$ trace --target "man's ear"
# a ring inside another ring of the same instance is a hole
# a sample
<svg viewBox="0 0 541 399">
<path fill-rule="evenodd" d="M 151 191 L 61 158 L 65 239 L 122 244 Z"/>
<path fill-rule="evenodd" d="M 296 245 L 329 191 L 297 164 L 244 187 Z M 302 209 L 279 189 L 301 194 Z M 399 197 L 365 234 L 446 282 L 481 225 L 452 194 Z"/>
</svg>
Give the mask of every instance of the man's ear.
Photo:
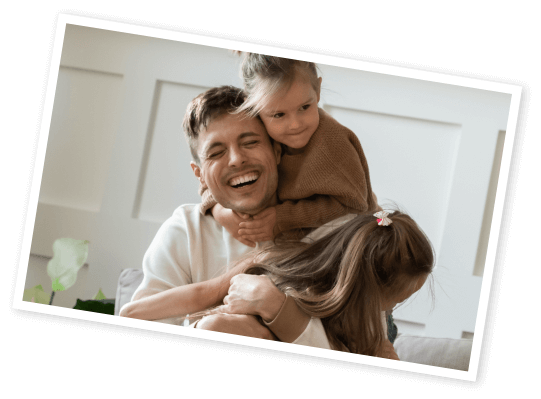
<svg viewBox="0 0 541 399">
<path fill-rule="evenodd" d="M 190 164 L 191 167 L 197 179 L 202 183 L 204 183 L 204 180 L 201 174 L 201 172 L 200 168 L 195 162 L 191 161 Z"/>
<path fill-rule="evenodd" d="M 281 160 L 281 156 L 282 148 L 279 142 L 278 142 L 274 140 L 273 143 L 273 151 L 276 159 L 277 165 L 279 164 Z"/>
<path fill-rule="evenodd" d="M 317 91 L 316 89 L 317 95 L 317 101 L 319 104 L 320 98 L 321 87 L 322 81 L 322 77 L 319 77 L 318 80 Z"/>
</svg>

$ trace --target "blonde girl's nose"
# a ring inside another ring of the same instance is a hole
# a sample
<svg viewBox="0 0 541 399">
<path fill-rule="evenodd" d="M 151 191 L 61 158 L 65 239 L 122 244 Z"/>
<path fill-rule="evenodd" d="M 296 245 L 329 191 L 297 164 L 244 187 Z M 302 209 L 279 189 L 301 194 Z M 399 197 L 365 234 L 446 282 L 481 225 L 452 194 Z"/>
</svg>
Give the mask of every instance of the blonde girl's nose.
<svg viewBox="0 0 541 399">
<path fill-rule="evenodd" d="M 298 118 L 294 117 L 292 117 L 289 124 L 290 129 L 296 129 L 300 126 L 300 122 Z"/>
</svg>

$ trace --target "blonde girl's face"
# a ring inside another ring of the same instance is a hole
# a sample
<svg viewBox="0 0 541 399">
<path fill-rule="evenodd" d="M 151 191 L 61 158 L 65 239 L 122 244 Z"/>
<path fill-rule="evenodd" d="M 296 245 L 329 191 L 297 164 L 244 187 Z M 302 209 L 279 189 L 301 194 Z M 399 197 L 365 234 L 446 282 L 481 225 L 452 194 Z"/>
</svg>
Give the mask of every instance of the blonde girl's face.
<svg viewBox="0 0 541 399">
<path fill-rule="evenodd" d="M 260 112 L 260 116 L 270 136 L 278 142 L 283 144 L 292 149 L 301 149 L 306 146 L 319 125 L 318 103 L 320 98 L 320 92 L 321 78 L 318 79 L 318 86 L 316 91 L 309 81 L 301 77 L 297 77 L 288 89 L 282 90 L 278 92 L 271 98 L 269 102 Z"/>
</svg>

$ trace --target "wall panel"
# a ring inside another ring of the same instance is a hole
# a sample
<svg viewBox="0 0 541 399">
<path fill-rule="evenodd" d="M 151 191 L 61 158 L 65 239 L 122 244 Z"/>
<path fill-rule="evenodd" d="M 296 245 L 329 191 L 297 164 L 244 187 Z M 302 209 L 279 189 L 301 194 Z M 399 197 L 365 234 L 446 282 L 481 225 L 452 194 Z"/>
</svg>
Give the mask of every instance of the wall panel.
<svg viewBox="0 0 541 399">
<path fill-rule="evenodd" d="M 136 204 L 135 217 L 139 219 L 149 221 L 164 222 L 180 204 L 201 202 L 198 193 L 198 181 L 194 175 L 190 166 L 191 154 L 182 129 L 182 122 L 186 108 L 190 101 L 199 94 L 208 88 L 204 87 L 165 82 L 160 82 L 156 98 L 154 123 L 151 129 L 145 150 L 145 157 L 142 167 L 138 197 L 140 204 Z"/>
<path fill-rule="evenodd" d="M 114 74 L 61 67 L 59 73 L 53 113 L 52 117 L 39 202 L 65 206 L 99 212 L 105 188 L 105 183 L 109 170 L 112 146 L 117 132 L 122 101 L 122 76 Z"/>
</svg>

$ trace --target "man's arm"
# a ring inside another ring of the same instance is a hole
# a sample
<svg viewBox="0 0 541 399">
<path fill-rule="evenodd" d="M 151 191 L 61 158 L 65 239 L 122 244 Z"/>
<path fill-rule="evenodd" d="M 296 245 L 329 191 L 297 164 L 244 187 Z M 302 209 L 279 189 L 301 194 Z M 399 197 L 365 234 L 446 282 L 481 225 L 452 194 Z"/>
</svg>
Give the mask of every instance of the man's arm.
<svg viewBox="0 0 541 399">
<path fill-rule="evenodd" d="M 179 208 L 174 213 L 159 229 L 146 252 L 143 261 L 143 271 L 144 275 L 143 280 L 132 296 L 132 301 L 136 301 L 156 295 L 174 288 L 192 283 L 190 256 L 188 249 L 187 211 Z M 173 324 L 179 324 L 183 321 L 181 317 L 164 319 L 157 319 L 161 322 Z"/>
<path fill-rule="evenodd" d="M 120 316 L 147 320 L 156 320 L 183 316 L 197 312 L 203 311 L 213 306 L 219 305 L 228 292 L 231 278 L 240 273 L 251 263 L 251 258 L 248 258 L 238 264 L 225 274 L 206 281 L 179 286 L 148 296 L 135 300 L 124 305 L 120 311 Z"/>
<path fill-rule="evenodd" d="M 330 349 L 330 345 L 320 319 L 312 318 L 301 310 L 292 298 L 287 296 L 279 290 L 267 276 L 262 276 L 239 274 L 231 279 L 231 286 L 228 294 L 224 299 L 224 304 L 215 311 L 232 314 L 248 314 L 260 316 L 266 325 L 281 341 L 285 342 Z"/>
<path fill-rule="evenodd" d="M 274 340 L 276 339 L 273 333 L 266 327 L 261 324 L 255 316 L 249 315 L 227 314 L 216 314 L 214 315 L 207 316 L 197 322 L 196 328 L 218 332 L 233 334 L 269 340 Z"/>
</svg>

